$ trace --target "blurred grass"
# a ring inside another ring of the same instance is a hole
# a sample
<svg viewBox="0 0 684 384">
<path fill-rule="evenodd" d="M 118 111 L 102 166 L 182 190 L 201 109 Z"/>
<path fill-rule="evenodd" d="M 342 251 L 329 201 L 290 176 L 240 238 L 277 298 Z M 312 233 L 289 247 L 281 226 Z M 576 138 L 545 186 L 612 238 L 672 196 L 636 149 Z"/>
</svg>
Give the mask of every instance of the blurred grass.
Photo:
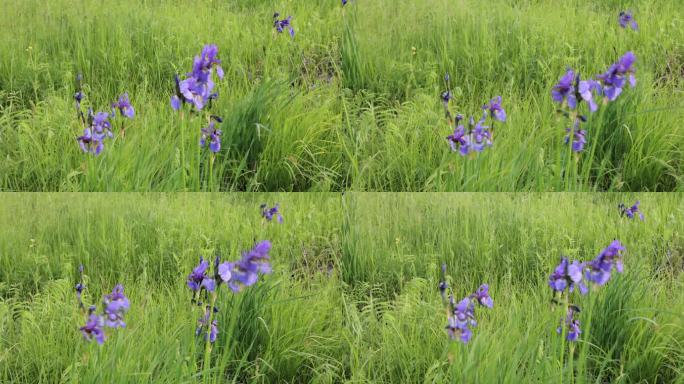
<svg viewBox="0 0 684 384">
<path fill-rule="evenodd" d="M 18 32 L 0 42 L 0 105 L 0 189 L 14 191 L 215 191 L 220 190 L 275 191 L 559 191 L 682 191 L 684 133 L 681 122 L 684 115 L 684 14 L 678 0 L 638 1 L 521 1 L 431 0 L 423 1 L 357 0 L 343 9 L 337 1 L 314 0 L 303 2 L 280 0 L 204 1 L 172 0 L 106 2 L 99 0 L 28 0 L 4 5 L 0 27 Z M 589 148 L 581 157 L 577 178 L 559 172 L 555 162 L 566 149 L 561 145 L 565 123 L 556 118 L 549 91 L 568 65 L 587 77 L 603 71 L 628 49 L 636 52 L 638 85 L 592 117 L 587 124 Z M 179 119 L 167 104 L 173 89 L 173 73 L 189 71 L 192 58 L 207 43 L 216 43 L 227 74 L 213 112 L 225 117 L 223 146 L 209 178 L 206 155 L 200 155 L 198 144 L 201 118 Z M 510 121 L 497 128 L 495 147 L 470 161 L 449 152 L 444 138 L 451 132 L 444 122 L 438 97 L 445 71 L 451 74 L 457 110 L 465 114 L 478 114 L 481 105 L 495 95 L 502 95 Z M 104 155 L 94 160 L 80 152 L 74 138 L 81 133 L 73 111 L 74 76 L 83 72 L 90 104 L 102 109 L 126 90 L 138 112 L 124 139 L 108 142 Z M 273 35 L 271 17 L 274 11 L 293 16 L 296 38 Z M 627 6 L 633 9 L 640 31 L 622 30 L 617 24 L 617 14 Z"/>
<path fill-rule="evenodd" d="M 684 371 L 684 285 L 683 196 L 674 194 L 347 194 L 341 199 L 335 194 L 2 194 L 0 198 L 0 298 L 0 382 L 24 383 L 91 382 L 301 382 L 324 383 L 359 382 L 405 383 L 422 382 L 544 382 L 569 380 L 570 370 L 559 365 L 560 337 L 554 333 L 562 313 L 551 306 L 547 279 L 561 254 L 587 261 L 617 237 L 626 245 L 625 274 L 615 275 L 607 285 L 580 299 L 583 334 L 575 355 L 575 383 L 681 383 Z M 219 338 L 214 348 L 211 377 L 199 376 L 201 346 L 193 336 L 197 313 L 192 312 L 185 280 L 200 255 L 234 258 L 256 239 L 272 239 L 274 274 L 237 296 L 224 291 L 218 304 Z M 102 346 L 86 343 L 77 330 L 82 321 L 73 291 L 79 262 L 86 266 L 86 302 L 95 302 L 117 282 L 123 283 L 132 303 L 127 329 L 109 333 L 110 339 Z M 453 365 L 448 363 L 444 313 L 437 288 L 440 263 L 446 262 L 456 296 L 464 296 L 486 281 L 496 304 L 492 310 L 480 310 L 472 343 L 456 348 Z M 262 226 L 257 206 L 262 202 L 280 202 L 286 223 Z M 640 199 L 646 222 L 620 219 L 616 205 Z"/>
</svg>

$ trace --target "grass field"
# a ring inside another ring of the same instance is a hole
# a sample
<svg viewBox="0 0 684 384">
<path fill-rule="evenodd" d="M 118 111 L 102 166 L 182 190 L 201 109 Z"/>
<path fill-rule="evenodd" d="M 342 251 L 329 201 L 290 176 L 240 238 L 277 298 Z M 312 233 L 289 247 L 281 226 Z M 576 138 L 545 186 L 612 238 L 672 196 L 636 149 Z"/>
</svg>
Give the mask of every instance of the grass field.
<svg viewBox="0 0 684 384">
<path fill-rule="evenodd" d="M 0 27 L 13 33 L 0 37 L 0 189 L 7 191 L 341 191 L 550 191 L 573 190 L 608 191 L 684 191 L 684 96 L 684 11 L 679 0 L 598 1 L 512 0 L 353 0 L 343 8 L 338 0 L 242 0 L 220 1 L 159 0 L 106 2 L 99 0 L 4 1 Z M 550 90 L 569 65 L 587 77 L 602 72 L 629 50 L 636 54 L 637 87 L 626 89 L 617 101 L 601 107 L 586 123 L 587 147 L 572 163 L 563 139 L 567 123 L 556 116 Z M 173 74 L 189 72 L 193 57 L 208 43 L 217 43 L 227 77 L 216 86 L 220 94 L 211 111 L 223 117 L 222 149 L 214 159 L 198 145 L 203 118 L 186 113 L 182 118 L 168 104 L 174 89 Z M 457 112 L 478 115 L 481 104 L 500 94 L 509 120 L 496 128 L 495 145 L 471 160 L 450 151 L 445 139 L 452 131 L 444 120 L 440 99 L 445 71 L 451 74 Z M 104 111 L 125 90 L 137 112 L 122 137 L 116 121 L 115 138 L 106 142 L 104 152 L 96 157 L 83 153 L 74 139 L 82 133 L 74 108 L 75 76 L 82 72 L 87 104 Z M 293 15 L 294 39 L 274 31 L 271 14 Z M 632 9 L 640 31 L 619 28 L 617 14 L 628 7 Z"/>
<path fill-rule="evenodd" d="M 405 383 L 421 382 L 502 383 L 538 382 L 589 383 L 684 383 L 684 196 L 671 194 L 344 194 L 2 194 L 0 201 L 0 367 L 0 382 L 25 383 L 157 382 L 162 383 L 224 382 Z M 194 336 L 197 319 L 185 281 L 200 255 L 233 259 L 259 239 L 271 239 L 273 273 L 237 295 L 222 291 L 217 316 L 220 331 L 208 364 L 204 366 L 204 343 Z M 607 284 L 578 299 L 583 333 L 571 349 L 556 332 L 563 311 L 553 306 L 547 281 L 562 254 L 574 259 L 591 260 L 616 237 L 626 246 L 624 274 L 615 273 Z M 85 322 L 74 292 L 80 262 L 85 266 L 85 301 L 94 303 L 120 281 L 131 301 L 126 328 L 109 331 L 105 344 L 87 343 L 77 329 Z M 470 343 L 450 342 L 438 286 L 441 263 L 446 263 L 455 296 L 462 297 L 488 282 L 495 307 L 476 312 L 478 323 Z M 279 202 L 285 223 L 262 223 L 258 208 L 261 202 Z M 616 204 L 640 199 L 645 221 L 621 219 Z"/>
</svg>

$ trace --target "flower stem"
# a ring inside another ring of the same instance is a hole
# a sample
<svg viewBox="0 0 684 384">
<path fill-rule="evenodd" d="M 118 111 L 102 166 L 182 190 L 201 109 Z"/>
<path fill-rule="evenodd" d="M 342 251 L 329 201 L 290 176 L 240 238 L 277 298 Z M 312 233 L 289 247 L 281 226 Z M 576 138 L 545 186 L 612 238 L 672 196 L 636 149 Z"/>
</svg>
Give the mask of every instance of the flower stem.
<svg viewBox="0 0 684 384">
<path fill-rule="evenodd" d="M 210 357 L 212 349 L 211 334 L 212 325 L 214 318 L 214 308 L 217 297 L 216 291 L 211 293 L 211 303 L 209 309 L 209 316 L 206 324 L 207 328 L 206 332 L 205 349 L 203 363 L 203 381 L 208 382 L 209 373 L 210 367 Z"/>
</svg>

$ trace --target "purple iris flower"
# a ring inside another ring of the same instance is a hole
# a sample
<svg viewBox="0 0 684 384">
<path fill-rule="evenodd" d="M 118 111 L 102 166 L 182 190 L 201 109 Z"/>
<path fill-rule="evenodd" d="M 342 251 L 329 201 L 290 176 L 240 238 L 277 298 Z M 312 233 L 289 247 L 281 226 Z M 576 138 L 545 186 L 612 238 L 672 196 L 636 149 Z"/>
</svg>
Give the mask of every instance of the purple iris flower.
<svg viewBox="0 0 684 384">
<path fill-rule="evenodd" d="M 601 85 L 598 81 L 592 80 L 585 80 L 579 82 L 578 89 L 578 94 L 584 101 L 588 103 L 591 112 L 595 112 L 598 108 L 598 106 L 593 98 L 594 93 L 601 94 Z"/>
<path fill-rule="evenodd" d="M 501 106 L 502 100 L 502 96 L 498 96 L 490 100 L 489 104 L 483 105 L 482 109 L 489 112 L 491 117 L 502 122 L 506 122 L 506 114 L 505 110 Z"/>
<path fill-rule="evenodd" d="M 206 81 L 202 81 L 196 77 L 190 77 L 180 82 L 179 89 L 186 102 L 192 104 L 198 110 L 202 110 L 207 103 L 214 87 L 214 83 L 209 76 Z M 174 102 L 172 99 L 172 107 Z"/>
<path fill-rule="evenodd" d="M 83 273 L 84 269 L 83 264 L 79 265 L 79 273 L 80 277 L 79 281 L 80 282 L 75 285 L 75 289 L 77 293 L 77 298 L 79 303 L 79 307 L 84 309 L 84 305 L 82 299 L 82 292 L 84 291 L 85 287 L 83 283 Z"/>
<path fill-rule="evenodd" d="M 104 148 L 103 141 L 106 135 L 102 134 L 94 133 L 91 128 L 85 128 L 82 136 L 77 137 L 78 142 L 79 140 L 79 145 L 82 150 L 87 153 L 91 153 L 95 155 L 99 155 Z"/>
<path fill-rule="evenodd" d="M 219 64 L 222 62 L 218 58 L 218 49 L 216 45 L 210 44 L 203 47 L 201 54 L 194 58 L 192 70 L 183 81 L 176 74 L 175 79 L 176 90 L 170 101 L 171 105 L 174 110 L 180 110 L 183 104 L 187 103 L 191 104 L 198 110 L 202 109 L 213 99 L 217 97 L 217 94 L 212 92 L 215 85 L 212 76 L 215 67 L 217 75 L 220 79 L 224 79 L 224 71 Z"/>
<path fill-rule="evenodd" d="M 279 19 L 280 15 L 280 14 L 276 12 L 273 16 L 274 23 L 274 27 L 278 33 L 282 33 L 287 27 L 291 37 L 294 37 L 295 33 L 295 32 L 292 26 L 291 27 L 291 22 L 292 16 L 288 16 L 287 18 L 283 19 Z"/>
<path fill-rule="evenodd" d="M 235 293 L 239 292 L 244 288 L 255 284 L 258 279 L 258 274 L 267 274 L 271 273 L 271 269 L 269 252 L 271 248 L 271 241 L 261 241 L 251 250 L 243 253 L 242 259 L 236 262 L 225 262 L 219 266 L 218 272 L 222 279 Z"/>
<path fill-rule="evenodd" d="M 631 9 L 627 11 L 622 11 L 620 12 L 618 21 L 620 26 L 623 28 L 627 28 L 627 26 L 629 26 L 634 30 L 638 30 L 638 25 L 636 21 L 634 20 Z"/>
<path fill-rule="evenodd" d="M 112 328 L 125 327 L 126 325 L 123 319 L 123 315 L 129 310 L 130 306 L 129 300 L 125 295 L 123 286 L 120 284 L 116 285 L 111 294 L 105 296 L 103 301 L 105 320 L 105 325 Z"/>
<path fill-rule="evenodd" d="M 582 272 L 585 265 L 576 260 L 570 263 L 566 257 L 562 257 L 561 261 L 549 278 L 549 285 L 554 291 L 563 292 L 567 289 L 571 292 L 577 287 L 582 295 L 586 294 L 589 290 L 582 280 L 583 278 Z"/>
<path fill-rule="evenodd" d="M 214 279 L 207 277 L 207 271 L 209 267 L 209 262 L 200 257 L 200 263 L 189 275 L 187 279 L 187 284 L 190 289 L 194 292 L 198 292 L 203 288 L 210 292 L 214 291 L 216 287 Z"/>
<path fill-rule="evenodd" d="M 276 216 L 278 223 L 283 223 L 283 218 L 279 211 L 279 204 L 275 204 L 272 208 L 269 208 L 267 204 L 263 203 L 260 207 L 262 211 L 261 213 L 262 217 L 268 221 L 273 221 L 271 220 Z"/>
<path fill-rule="evenodd" d="M 639 217 L 642 222 L 644 219 L 644 217 L 643 213 L 639 210 L 640 201 L 637 200 L 635 204 L 628 208 L 623 204 L 621 203 L 619 206 L 621 216 L 623 215 L 629 217 L 627 218 L 632 219 L 638 214 Z"/>
<path fill-rule="evenodd" d="M 492 146 L 491 135 L 490 131 L 488 130 L 489 126 L 484 126 L 483 124 L 486 118 L 486 113 L 476 124 L 473 117 L 470 118 L 471 136 L 470 134 L 471 139 L 470 140 L 473 150 L 477 152 L 481 152 L 485 149 L 483 148 Z"/>
<path fill-rule="evenodd" d="M 211 310 L 210 307 L 207 307 L 204 316 L 198 320 L 199 325 L 198 326 L 195 333 L 197 337 L 204 332 L 206 327 L 209 322 Z M 209 331 L 209 335 L 205 335 L 205 339 L 208 336 L 210 342 L 213 343 L 215 342 L 218 334 L 219 333 L 217 325 L 217 320 L 213 320 L 210 327 Z"/>
<path fill-rule="evenodd" d="M 133 107 L 130 103 L 129 97 L 128 93 L 123 93 L 119 98 L 117 102 L 112 104 L 112 109 L 118 109 L 121 115 L 130 119 L 134 119 L 135 112 Z"/>
<path fill-rule="evenodd" d="M 84 326 L 79 328 L 84 338 L 88 341 L 96 340 L 99 345 L 103 344 L 105 340 L 104 325 L 104 321 L 103 317 L 93 313 L 92 308 L 87 322 Z"/>
<path fill-rule="evenodd" d="M 567 134 L 565 137 L 565 144 L 568 144 L 572 138 L 572 150 L 575 152 L 580 152 L 583 150 L 586 143 L 586 131 L 579 128 L 580 121 L 581 120 L 577 119 L 571 128 L 566 129 Z"/>
<path fill-rule="evenodd" d="M 633 52 L 629 51 L 622 56 L 618 61 L 618 62 L 610 66 L 606 72 L 597 76 L 597 78 L 603 83 L 603 92 L 609 101 L 613 101 L 620 95 L 625 84 L 625 76 L 627 76 L 631 87 L 636 86 L 635 70 L 633 67 L 636 57 Z"/>
<path fill-rule="evenodd" d="M 575 74 L 572 69 L 568 68 L 565 74 L 561 78 L 558 83 L 554 86 L 551 93 L 552 95 L 552 99 L 556 102 L 561 104 L 566 101 L 568 106 L 572 111 L 576 108 L 577 104 L 575 84 Z"/>
<path fill-rule="evenodd" d="M 624 268 L 622 258 L 625 248 L 618 240 L 614 240 L 610 245 L 603 250 L 601 252 L 595 259 L 587 263 L 587 269 L 585 272 L 586 279 L 593 282 L 598 285 L 603 285 L 610 279 L 613 266 L 618 273 L 622 273 Z"/>
<path fill-rule="evenodd" d="M 462 118 L 459 114 L 456 119 L 456 127 L 454 130 L 453 134 L 446 137 L 453 152 L 458 150 L 462 156 L 467 155 L 470 151 L 469 137 L 466 133 L 463 125 L 458 123 Z"/>
<path fill-rule="evenodd" d="M 493 308 L 493 299 L 488 294 L 489 288 L 487 284 L 482 284 L 477 291 L 473 293 L 470 297 L 474 300 L 476 300 L 479 304 L 488 308 Z"/>
<path fill-rule="evenodd" d="M 452 314 L 448 318 L 448 323 L 446 328 L 450 338 L 454 340 L 458 337 L 464 344 L 469 342 L 473 336 L 470 327 L 475 327 L 477 324 L 474 318 L 474 306 L 472 302 L 469 298 L 465 298 L 454 306 Z"/>
<path fill-rule="evenodd" d="M 103 134 L 109 137 L 113 137 L 111 122 L 109 120 L 111 114 L 104 112 L 98 112 L 93 115 L 91 110 L 89 113 L 89 118 L 93 131 L 98 134 Z"/>
<path fill-rule="evenodd" d="M 574 318 L 575 314 L 580 312 L 579 308 L 573 305 L 569 305 L 567 313 L 565 319 L 561 319 L 561 325 L 557 329 L 557 334 L 562 334 L 563 325 L 564 327 L 565 325 L 568 329 L 566 337 L 568 341 L 575 342 L 577 341 L 581 333 L 579 320 Z"/>
<path fill-rule="evenodd" d="M 211 152 L 216 153 L 220 151 L 221 145 L 221 139 L 222 131 L 216 127 L 216 121 L 211 121 L 208 127 L 201 129 L 201 133 L 200 146 L 203 148 L 206 144 L 208 138 L 209 140 L 209 148 Z"/>
<path fill-rule="evenodd" d="M 342 0 L 342 6 L 345 6 L 348 2 L 348 0 Z"/>
</svg>

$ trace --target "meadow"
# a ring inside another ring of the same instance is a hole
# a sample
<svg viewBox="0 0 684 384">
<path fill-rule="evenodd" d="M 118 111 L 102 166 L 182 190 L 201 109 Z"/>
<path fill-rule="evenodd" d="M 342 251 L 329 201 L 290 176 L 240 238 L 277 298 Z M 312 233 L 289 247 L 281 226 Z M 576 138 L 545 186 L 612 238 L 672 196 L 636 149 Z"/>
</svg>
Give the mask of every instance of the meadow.
<svg viewBox="0 0 684 384">
<path fill-rule="evenodd" d="M 99 0 L 3 1 L 0 28 L 11 32 L 0 38 L 0 187 L 1 191 L 626 191 L 684 191 L 683 129 L 684 105 L 684 11 L 679 0 L 631 1 L 479 0 L 351 0 L 344 6 L 337 0 L 288 1 L 284 0 L 129 0 L 106 2 Z M 589 116 L 584 125 L 587 144 L 583 152 L 573 155 L 563 142 L 569 122 L 558 115 L 550 91 L 569 66 L 587 78 L 601 73 L 628 51 L 634 52 L 637 84 Z M 174 74 L 185 75 L 205 44 L 216 44 L 226 77 L 216 83 L 218 98 L 212 101 L 211 113 L 222 117 L 221 150 L 214 154 L 199 145 L 206 114 L 178 113 L 168 103 L 174 92 Z M 500 94 L 508 121 L 497 125 L 493 146 L 471 158 L 452 153 L 445 138 L 454 131 L 445 120 L 439 94 L 445 90 L 444 73 L 450 73 L 453 111 L 478 118 L 483 104 Z M 136 112 L 123 134 L 119 117 L 99 157 L 81 151 L 76 138 L 84 132 L 74 108 L 77 75 L 83 74 L 84 106 L 107 112 L 110 104 L 126 91 Z M 273 24 L 273 12 L 290 17 L 295 34 L 278 33 Z M 639 31 L 618 26 L 618 13 L 631 8 Z"/>
<path fill-rule="evenodd" d="M 677 194 L 429 194 L 346 193 L 342 194 L 57 194 L 3 194 L 0 203 L 0 373 L 0 382 L 27 383 L 153 382 L 158 383 L 232 382 L 395 383 L 509 383 L 532 382 L 594 383 L 684 383 L 684 196 Z M 192 292 L 186 282 L 200 255 L 231 260 L 264 238 L 271 241 L 271 273 L 238 294 L 223 289 L 217 305 L 218 334 L 207 365 L 203 339 L 194 335 L 199 315 L 191 303 Z M 548 280 L 562 255 L 588 262 L 617 238 L 625 247 L 623 273 L 614 273 L 605 285 L 593 287 L 586 296 L 577 296 L 582 332 L 577 341 L 567 341 L 555 332 L 565 312 L 553 302 Z M 108 330 L 105 343 L 87 342 L 78 330 L 85 320 L 75 292 L 79 264 L 84 265 L 84 302 L 95 303 L 120 282 L 131 301 L 124 329 Z M 447 318 L 440 294 L 441 264 L 446 265 L 450 286 L 457 300 L 487 283 L 494 307 L 476 309 L 477 325 L 468 344 L 450 339 L 445 328 Z M 259 204 L 278 202 L 284 223 L 261 218 Z M 631 204 L 639 198 L 644 221 L 619 215 L 618 203 Z"/>
</svg>

